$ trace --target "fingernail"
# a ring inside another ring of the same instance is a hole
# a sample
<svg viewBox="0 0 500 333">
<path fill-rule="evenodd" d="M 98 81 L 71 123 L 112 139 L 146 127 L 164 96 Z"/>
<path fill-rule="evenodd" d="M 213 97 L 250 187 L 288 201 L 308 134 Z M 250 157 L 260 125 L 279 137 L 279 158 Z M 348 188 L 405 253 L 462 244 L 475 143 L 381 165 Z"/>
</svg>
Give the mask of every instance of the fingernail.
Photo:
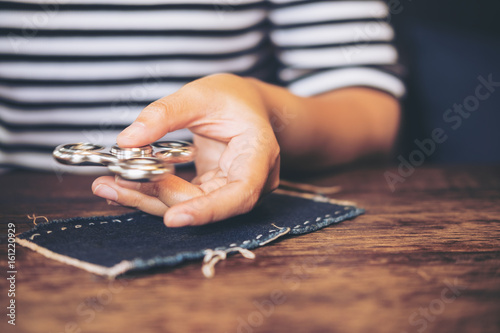
<svg viewBox="0 0 500 333">
<path fill-rule="evenodd" d="M 114 201 L 107 199 L 107 204 L 113 206 L 121 206 L 120 204 Z"/>
<path fill-rule="evenodd" d="M 103 184 L 99 184 L 94 190 L 94 194 L 100 197 L 114 201 L 118 200 L 118 193 L 112 188 Z"/>
<path fill-rule="evenodd" d="M 177 214 L 173 215 L 169 215 L 166 220 L 165 223 L 168 227 L 178 227 L 190 225 L 194 220 L 193 216 L 186 214 Z"/>
<path fill-rule="evenodd" d="M 144 123 L 135 121 L 137 122 L 134 122 L 120 134 L 128 137 L 137 137 L 143 135 L 144 131 L 146 127 Z"/>
</svg>

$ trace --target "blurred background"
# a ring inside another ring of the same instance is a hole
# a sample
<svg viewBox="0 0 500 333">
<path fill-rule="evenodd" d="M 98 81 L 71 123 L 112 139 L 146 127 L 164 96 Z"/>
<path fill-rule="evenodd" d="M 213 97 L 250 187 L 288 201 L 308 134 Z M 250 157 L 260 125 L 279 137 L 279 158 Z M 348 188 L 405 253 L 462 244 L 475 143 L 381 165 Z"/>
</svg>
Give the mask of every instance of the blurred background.
<svg viewBox="0 0 500 333">
<path fill-rule="evenodd" d="M 484 163 L 500 161 L 500 0 L 396 0 L 388 2 L 392 14 L 391 22 L 394 26 L 402 61 L 406 68 L 406 77 L 408 92 L 403 102 L 404 108 L 404 125 L 401 132 L 401 147 L 397 152 L 407 159 L 411 152 L 419 148 L 414 144 L 414 139 L 423 140 L 430 137 L 433 130 L 441 127 L 449 138 L 445 142 L 436 145 L 436 151 L 427 157 L 426 161 L 445 163 Z M 479 87 L 479 93 L 485 96 L 483 101 L 476 97 L 476 89 L 481 83 L 479 76 L 497 82 L 497 87 L 490 87 L 494 92 Z M 455 107 L 460 108 L 461 104 L 464 116 L 454 111 Z"/>
<path fill-rule="evenodd" d="M 265 35 L 270 23 L 258 9 L 269 6 L 307 6 L 325 0 L 269 0 L 199 1 L 210 24 L 232 23 L 228 31 L 238 38 L 223 40 L 227 32 L 213 34 L 220 39 L 212 39 L 207 46 L 195 39 L 188 41 L 185 34 L 172 32 L 162 25 L 170 20 L 162 18 L 152 31 L 140 26 L 149 24 L 148 14 L 160 15 L 158 8 L 151 10 L 141 19 L 140 13 L 131 20 L 124 19 L 135 12 L 107 6 L 94 8 L 91 3 L 65 2 L 35 0 L 31 1 L 0 1 L 0 56 L 0 81 L 2 109 L 0 115 L 0 167 L 10 165 L 50 170 L 60 170 L 49 155 L 56 145 L 66 142 L 86 141 L 108 145 L 114 143 L 117 134 L 133 120 L 143 107 L 152 101 L 175 91 L 190 80 L 216 72 L 225 71 L 258 77 L 271 82 L 279 81 L 274 70 L 280 66 Z M 404 117 L 394 161 L 409 160 L 417 152 L 426 162 L 445 163 L 492 163 L 500 160 L 500 0 L 354 0 L 334 3 L 351 2 L 355 5 L 370 3 L 383 6 L 383 1 L 388 4 L 390 16 L 362 17 L 360 21 L 388 21 L 393 25 L 408 93 L 402 100 Z M 100 25 L 107 27 L 109 20 L 95 21 L 70 33 L 46 28 L 44 23 L 63 17 L 73 5 L 84 14 L 115 13 L 118 27 L 133 22 L 133 27 L 116 34 L 109 27 L 94 31 Z M 433 152 L 423 155 L 416 141 L 428 143 L 436 129 L 441 130 L 446 141 L 434 144 Z M 307 65 L 294 73 L 299 77 L 318 64 L 308 56 Z M 35 17 L 48 19 L 25 31 L 24 25 Z M 185 21 L 186 29 L 195 29 L 195 37 L 203 37 L 206 29 L 196 30 L 191 22 Z M 172 133 L 171 139 L 185 139 L 191 137 L 187 131 Z M 252 15 L 249 21 L 242 22 L 238 15 L 248 10 Z M 26 33 L 20 40 L 10 40 L 11 33 L 19 34 Z M 296 11 L 298 22 L 308 16 L 303 11 Z M 256 34 L 244 39 L 246 29 L 255 29 Z M 181 67 L 176 61 L 185 59 L 184 52 L 191 56 Z M 315 12 L 308 20 L 318 25 L 318 16 Z M 17 44 L 28 47 L 28 51 L 14 49 Z M 129 2 L 139 6 L 148 6 L 138 0 Z M 59 50 L 47 41 L 64 46 Z M 204 58 L 207 49 L 214 53 Z M 53 3 L 46 8 L 40 4 Z M 164 0 L 164 5 L 175 3 Z M 215 68 L 207 66 L 213 61 Z M 137 47 L 129 48 L 131 42 Z M 79 62 L 87 67 L 78 67 Z"/>
</svg>

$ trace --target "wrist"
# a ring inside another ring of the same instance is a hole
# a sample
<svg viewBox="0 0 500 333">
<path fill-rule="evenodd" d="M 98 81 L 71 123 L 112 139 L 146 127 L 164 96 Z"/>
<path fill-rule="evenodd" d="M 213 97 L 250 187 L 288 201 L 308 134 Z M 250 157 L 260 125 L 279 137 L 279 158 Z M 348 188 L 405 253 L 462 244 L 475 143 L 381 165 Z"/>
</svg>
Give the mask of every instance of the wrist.
<svg viewBox="0 0 500 333">
<path fill-rule="evenodd" d="M 319 169 L 331 166 L 348 163 L 371 155 L 386 154 L 390 151 L 397 132 L 399 121 L 399 104 L 394 98 L 384 93 L 372 89 L 359 87 L 349 87 L 310 97 L 300 97 L 293 94 L 286 89 L 279 87 L 254 79 L 248 79 L 258 92 L 268 113 L 269 118 L 282 152 L 282 159 L 284 167 L 315 169 Z"/>
<path fill-rule="evenodd" d="M 300 97 L 295 95 L 285 88 L 264 82 L 255 78 L 245 78 L 254 88 L 260 97 L 263 106 L 267 115 L 269 122 L 272 127 L 278 141 L 286 150 L 295 151 L 299 148 L 295 145 L 288 147 L 291 138 L 298 138 L 303 136 L 303 134 L 308 133 L 311 124 L 310 119 L 307 115 L 307 98 Z"/>
</svg>

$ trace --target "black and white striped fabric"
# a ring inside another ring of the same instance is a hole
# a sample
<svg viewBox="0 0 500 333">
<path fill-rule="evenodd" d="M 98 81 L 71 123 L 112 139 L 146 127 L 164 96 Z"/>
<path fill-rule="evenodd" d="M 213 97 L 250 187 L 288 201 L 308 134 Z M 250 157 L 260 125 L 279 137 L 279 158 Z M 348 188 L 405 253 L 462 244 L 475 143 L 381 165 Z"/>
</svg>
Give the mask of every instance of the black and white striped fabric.
<svg viewBox="0 0 500 333">
<path fill-rule="evenodd" d="M 0 166 L 60 170 L 49 154 L 57 144 L 72 142 L 89 142 L 111 146 L 120 131 L 134 120 L 143 107 L 155 100 L 176 91 L 185 83 L 208 74 L 227 72 L 254 77 L 285 86 L 298 95 L 309 96 L 349 86 L 365 86 L 381 90 L 398 97 L 404 94 L 404 87 L 397 71 L 397 53 L 391 42 L 395 34 L 387 21 L 389 11 L 383 1 L 222 0 L 0 0 Z M 167 135 L 170 139 L 185 139 L 190 133 L 183 130 Z M 95 172 L 94 168 L 71 168 L 76 172 Z"/>
</svg>

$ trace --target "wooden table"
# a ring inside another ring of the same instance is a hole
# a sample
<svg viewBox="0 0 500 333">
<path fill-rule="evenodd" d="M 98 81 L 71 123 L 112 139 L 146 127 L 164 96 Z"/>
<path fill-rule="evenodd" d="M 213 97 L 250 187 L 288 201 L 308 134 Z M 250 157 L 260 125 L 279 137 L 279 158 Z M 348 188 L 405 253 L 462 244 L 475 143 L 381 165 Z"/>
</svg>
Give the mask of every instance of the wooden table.
<svg viewBox="0 0 500 333">
<path fill-rule="evenodd" d="M 495 166 L 474 167 L 454 166 L 450 167 L 420 168 L 392 193 L 383 176 L 385 169 L 361 169 L 309 179 L 311 183 L 322 185 L 341 185 L 343 190 L 333 197 L 354 201 L 366 209 L 366 214 L 350 221 L 299 237 L 290 237 L 253 251 L 258 257 L 253 261 L 235 255 L 217 265 L 215 279 L 204 279 L 198 262 L 144 276 L 111 282 L 82 270 L 51 260 L 22 247 L 17 246 L 16 307 L 16 326 L 7 325 L 5 313 L 1 316 L 0 332 L 185 332 L 500 332 L 500 168 Z M 18 172 L 0 176 L 0 201 L 2 244 L 1 268 L 6 275 L 6 224 L 14 222 L 18 233 L 33 227 L 26 214 L 34 214 L 51 219 L 121 213 L 128 209 L 110 206 L 90 193 L 91 177 L 64 175 L 62 183 L 52 174 Z M 3 314 L 7 305 L 7 280 L 3 277 L 0 283 Z"/>
</svg>

